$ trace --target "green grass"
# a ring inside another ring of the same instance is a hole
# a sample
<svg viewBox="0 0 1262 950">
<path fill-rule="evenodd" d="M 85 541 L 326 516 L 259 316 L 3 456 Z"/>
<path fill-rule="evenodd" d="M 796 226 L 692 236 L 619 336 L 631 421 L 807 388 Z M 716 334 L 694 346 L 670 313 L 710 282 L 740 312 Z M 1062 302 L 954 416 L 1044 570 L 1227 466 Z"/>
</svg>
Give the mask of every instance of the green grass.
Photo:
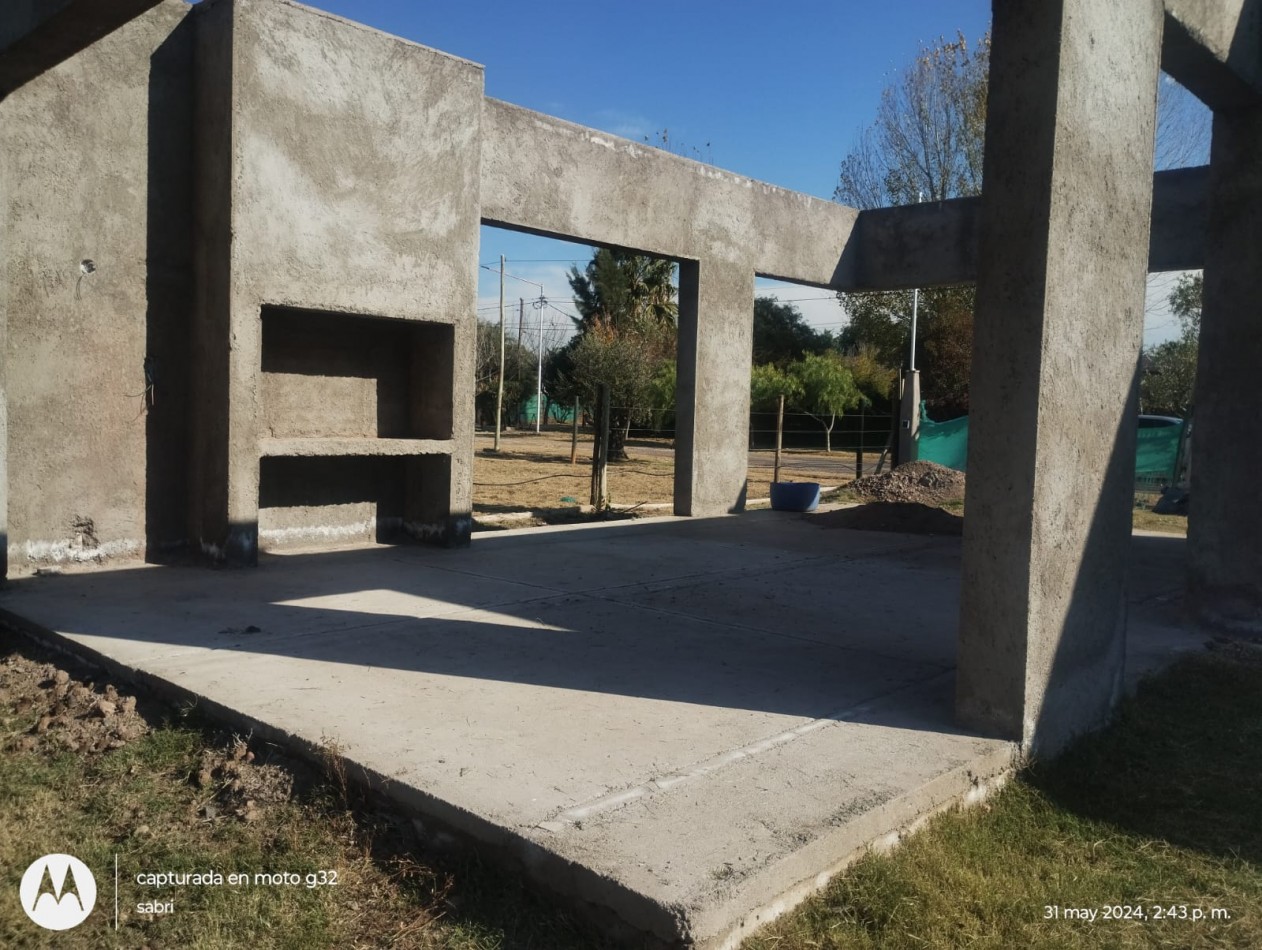
<svg viewBox="0 0 1262 950">
<path fill-rule="evenodd" d="M 1137 507 L 1133 511 L 1132 527 L 1139 529 L 1186 536 L 1188 528 L 1188 519 L 1186 515 L 1176 515 L 1158 514 L 1149 509 Z"/>
<path fill-rule="evenodd" d="M 866 856 L 818 896 L 746 943 L 745 950 L 796 950 L 800 948 L 1061 947 L 1262 947 L 1262 662 L 1211 654 L 1190 659 L 1143 685 L 1106 732 L 1082 740 L 1054 762 L 1032 765 L 982 807 L 944 814 L 892 853 Z M 1045 920 L 1048 907 L 1097 909 L 1118 905 L 1142 907 L 1150 920 Z M 1208 919 L 1151 919 L 1153 906 L 1203 911 Z M 1209 921 L 1213 908 L 1228 912 L 1230 920 Z"/>
</svg>

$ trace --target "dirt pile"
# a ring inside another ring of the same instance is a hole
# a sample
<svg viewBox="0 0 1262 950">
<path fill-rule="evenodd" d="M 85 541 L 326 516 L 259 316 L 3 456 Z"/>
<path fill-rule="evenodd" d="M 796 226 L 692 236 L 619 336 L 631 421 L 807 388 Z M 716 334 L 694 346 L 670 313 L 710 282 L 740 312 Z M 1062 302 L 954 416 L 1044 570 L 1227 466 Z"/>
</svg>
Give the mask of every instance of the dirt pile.
<svg viewBox="0 0 1262 950">
<path fill-rule="evenodd" d="M 25 751 L 67 751 L 96 754 L 119 748 L 147 733 L 150 726 L 137 712 L 135 697 L 121 695 L 111 684 L 99 689 L 92 684 L 73 680 L 69 674 L 51 664 L 41 664 L 16 655 L 0 658 L 0 705 L 10 708 L 17 717 L 32 724 L 9 740 L 9 746 Z"/>
<path fill-rule="evenodd" d="M 69 751 L 91 757 L 118 749 L 150 733 L 150 724 L 138 710 L 136 697 L 122 694 L 112 685 L 99 686 L 91 682 L 79 681 L 52 663 L 38 662 L 16 652 L 0 657 L 0 722 L 5 723 L 8 738 L 0 741 L 6 750 L 53 755 Z M 295 771 L 282 765 L 259 763 L 245 740 L 231 739 L 202 752 L 194 783 L 204 792 L 198 815 L 205 821 L 233 817 L 250 822 L 261 818 L 267 806 L 289 801 L 294 795 Z"/>
<path fill-rule="evenodd" d="M 277 765 L 255 763 L 255 756 L 244 741 L 238 740 L 227 750 L 203 751 L 197 778 L 197 786 L 214 794 L 214 801 L 202 806 L 202 817 L 211 820 L 229 814 L 247 821 L 255 821 L 262 817 L 264 805 L 288 802 L 294 791 L 294 777 L 291 772 Z"/>
<path fill-rule="evenodd" d="M 864 501 L 913 503 L 920 505 L 938 505 L 963 499 L 965 488 L 965 474 L 930 462 L 918 461 L 902 465 L 887 473 L 857 479 L 847 487 Z"/>
</svg>

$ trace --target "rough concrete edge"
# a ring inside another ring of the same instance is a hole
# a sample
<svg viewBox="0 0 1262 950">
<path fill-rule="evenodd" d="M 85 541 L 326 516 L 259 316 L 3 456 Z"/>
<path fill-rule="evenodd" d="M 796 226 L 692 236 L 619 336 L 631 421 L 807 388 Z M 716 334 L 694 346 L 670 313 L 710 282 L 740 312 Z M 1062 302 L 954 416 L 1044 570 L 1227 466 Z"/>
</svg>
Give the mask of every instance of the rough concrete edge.
<svg viewBox="0 0 1262 950">
<path fill-rule="evenodd" d="M 276 3 L 295 8 L 304 13 L 335 22 L 359 31 L 373 34 L 439 55 L 447 59 L 467 64 L 485 72 L 486 67 L 480 63 L 387 31 L 330 12 L 295 0 L 270 0 Z M 232 0 L 201 0 L 202 5 L 209 6 L 225 2 L 232 2 Z M 187 3 L 195 4 L 198 0 L 183 0 Z"/>
<path fill-rule="evenodd" d="M 87 667 L 99 669 L 120 683 L 130 683 L 164 702 L 201 709 L 216 721 L 279 746 L 323 772 L 332 758 L 340 759 L 349 782 L 386 799 L 418 824 L 429 843 L 441 850 L 490 849 L 500 861 L 528 877 L 534 885 L 616 941 L 646 947 L 690 947 L 688 922 L 683 909 L 635 892 L 622 883 L 556 853 L 517 832 L 362 765 L 340 751 L 333 736 L 321 744 L 276 727 L 210 699 L 165 678 L 128 665 L 5 608 L 0 608 L 0 620 L 37 644 Z"/>
<path fill-rule="evenodd" d="M 697 921 L 696 930 L 703 932 L 696 945 L 699 950 L 734 950 L 753 933 L 786 914 L 827 887 L 831 880 L 870 852 L 884 853 L 892 850 L 936 816 L 957 806 L 971 807 L 984 801 L 1009 781 L 1020 765 L 1018 744 L 1013 743 L 943 773 L 922 786 L 878 806 L 792 854 L 781 864 L 794 882 L 769 902 L 761 900 L 755 910 L 740 911 L 740 905 L 748 903 L 742 890 Z M 824 869 L 803 875 L 803 865 L 814 865 Z"/>
<path fill-rule="evenodd" d="M 763 189 L 764 193 L 778 194 L 806 205 L 827 208 L 831 214 L 838 209 L 851 212 L 857 217 L 858 209 L 763 180 L 758 179 L 715 165 L 673 153 L 644 141 L 638 141 L 593 127 L 584 125 L 524 106 L 486 95 L 484 107 L 509 109 L 540 125 L 561 130 L 580 138 L 608 140 L 610 146 L 636 158 L 638 152 L 647 153 L 668 162 L 676 163 L 690 172 L 709 178 L 725 179 L 739 187 Z M 805 281 L 796 280 L 792 282 L 807 285 Z M 492 224 L 497 227 L 512 227 L 502 224 Z M 829 285 L 815 284 L 823 289 Z M 282 0 L 292 4 L 294 0 Z"/>
</svg>

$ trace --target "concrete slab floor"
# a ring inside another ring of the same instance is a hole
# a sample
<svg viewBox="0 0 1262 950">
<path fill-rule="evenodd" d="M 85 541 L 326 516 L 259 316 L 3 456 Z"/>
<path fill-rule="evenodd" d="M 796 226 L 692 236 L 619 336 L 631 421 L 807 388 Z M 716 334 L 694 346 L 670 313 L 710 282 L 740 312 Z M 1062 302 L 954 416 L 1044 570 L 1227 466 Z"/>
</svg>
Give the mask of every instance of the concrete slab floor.
<svg viewBox="0 0 1262 950">
<path fill-rule="evenodd" d="M 810 517 L 766 511 L 712 520 L 661 519 L 479 535 L 468 551 L 380 547 L 267 557 L 256 571 L 136 566 L 19 579 L 0 595 L 0 607 L 140 678 L 186 692 L 262 734 L 313 745 L 332 743 L 404 805 L 506 852 L 536 879 L 618 930 L 675 944 L 727 947 L 819 886 L 865 846 L 890 841 L 929 812 L 986 791 L 1011 766 L 1013 745 L 957 730 L 952 708 L 960 540 L 826 529 Z M 1199 643 L 1179 622 L 1183 539 L 1135 537 L 1130 619 L 1131 676 Z"/>
</svg>

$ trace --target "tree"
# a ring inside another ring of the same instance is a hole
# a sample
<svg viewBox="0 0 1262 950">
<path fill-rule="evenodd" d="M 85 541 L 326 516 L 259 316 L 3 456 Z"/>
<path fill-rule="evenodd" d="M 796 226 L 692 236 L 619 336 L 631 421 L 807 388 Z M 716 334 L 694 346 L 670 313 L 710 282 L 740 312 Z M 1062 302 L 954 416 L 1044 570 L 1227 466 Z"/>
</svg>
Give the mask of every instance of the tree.
<svg viewBox="0 0 1262 950">
<path fill-rule="evenodd" d="M 953 42 L 941 38 L 931 47 L 923 47 L 911 65 L 882 94 L 876 119 L 842 163 L 834 199 L 856 207 L 869 208 L 943 200 L 980 194 L 990 47 L 988 34 L 972 46 L 961 33 Z M 921 372 L 923 397 L 929 407 L 945 417 L 968 412 L 968 390 L 971 362 L 973 287 L 921 289 L 918 312 L 917 367 Z M 889 371 L 908 365 L 913 292 L 898 292 L 838 294 L 851 320 L 838 336 L 843 350 L 867 346 Z"/>
<path fill-rule="evenodd" d="M 922 290 L 919 301 L 916 364 L 922 375 L 922 395 L 929 409 L 944 419 L 968 413 L 974 295 L 971 286 Z M 911 290 L 844 295 L 851 320 L 837 337 L 842 350 L 852 353 L 864 348 L 886 371 L 892 383 L 898 368 L 906 366 L 909 353 L 910 324 L 913 306 Z"/>
<path fill-rule="evenodd" d="M 799 401 L 804 393 L 801 383 L 798 379 L 776 365 L 768 363 L 754 366 L 751 373 L 751 409 L 757 412 L 769 412 L 778 411 L 779 397 L 784 396 L 787 404 L 793 405 Z"/>
<path fill-rule="evenodd" d="M 1203 272 L 1181 274 L 1169 298 L 1170 312 L 1181 322 L 1183 338 L 1199 339 L 1200 326 L 1203 300 Z"/>
<path fill-rule="evenodd" d="M 753 361 L 754 365 L 773 364 L 784 367 L 810 353 L 818 353 L 828 349 L 832 342 L 830 334 L 819 332 L 806 323 L 803 314 L 791 303 L 783 303 L 770 296 L 757 296 L 754 306 L 753 343 Z"/>
<path fill-rule="evenodd" d="M 610 323 L 617 329 L 644 321 L 674 326 L 678 317 L 673 261 L 607 249 L 598 249 L 582 273 L 573 265 L 570 270 L 569 281 L 580 318 L 578 324 L 581 333 L 595 317 Z"/>
<path fill-rule="evenodd" d="M 572 266 L 569 279 L 578 313 L 578 335 L 559 362 L 567 362 L 570 381 L 578 397 L 592 407 L 600 384 L 609 385 L 612 400 L 609 461 L 627 461 L 625 442 L 634 419 L 653 419 L 654 382 L 665 363 L 674 358 L 678 316 L 672 261 L 600 248 L 582 272 Z"/>
<path fill-rule="evenodd" d="M 653 429 L 659 433 L 674 428 L 677 391 L 677 365 L 673 355 L 661 363 L 649 382 L 647 389 L 647 406 L 651 414 L 651 424 Z"/>
<path fill-rule="evenodd" d="M 951 43 L 940 37 L 935 45 L 922 48 L 913 63 L 882 94 L 874 124 L 862 133 L 858 144 L 843 160 L 834 199 L 854 207 L 870 208 L 935 201 L 980 193 L 990 46 L 988 33 L 972 49 L 962 33 Z"/>
<path fill-rule="evenodd" d="M 971 46 L 961 34 L 952 42 L 943 38 L 921 50 L 911 65 L 883 92 L 874 123 L 861 134 L 854 149 L 842 161 L 834 199 L 861 209 L 977 195 L 981 191 L 985 125 L 988 101 L 989 35 Z M 917 350 L 925 402 L 942 416 L 967 413 L 971 367 L 973 287 L 921 290 Z M 906 366 L 909 347 L 911 292 L 839 295 L 852 320 L 840 336 L 844 349 L 863 343 L 873 347 L 887 368 Z M 1208 111 L 1178 83 L 1163 74 L 1158 90 L 1158 109 L 1154 159 L 1157 169 L 1205 163 L 1208 152 Z"/>
<path fill-rule="evenodd" d="M 477 321 L 475 364 L 475 403 L 480 424 L 494 426 L 496 394 L 498 387 L 500 352 L 498 323 Z M 512 420 L 525 399 L 534 394 L 537 356 L 534 351 L 519 344 L 511 337 L 506 339 L 505 352 L 505 380 L 504 401 L 505 419 Z"/>
<path fill-rule="evenodd" d="M 809 354 L 788 368 L 788 373 L 800 388 L 795 404 L 799 409 L 812 417 L 824 427 L 826 438 L 826 451 L 831 453 L 831 435 L 837 419 L 846 411 L 859 405 L 862 397 L 840 355 L 834 352 L 821 354 Z"/>
<path fill-rule="evenodd" d="M 882 363 L 875 349 L 865 344 L 861 343 L 842 356 L 842 362 L 850 372 L 865 406 L 884 405 L 892 398 L 897 373 Z"/>
<path fill-rule="evenodd" d="M 1169 297 L 1170 310 L 1179 319 L 1182 329 L 1179 337 L 1156 345 L 1145 350 L 1145 366 L 1140 385 L 1141 410 L 1147 413 L 1186 416 L 1192 408 L 1196 375 L 1203 286 L 1203 274 L 1182 274 Z"/>
</svg>

